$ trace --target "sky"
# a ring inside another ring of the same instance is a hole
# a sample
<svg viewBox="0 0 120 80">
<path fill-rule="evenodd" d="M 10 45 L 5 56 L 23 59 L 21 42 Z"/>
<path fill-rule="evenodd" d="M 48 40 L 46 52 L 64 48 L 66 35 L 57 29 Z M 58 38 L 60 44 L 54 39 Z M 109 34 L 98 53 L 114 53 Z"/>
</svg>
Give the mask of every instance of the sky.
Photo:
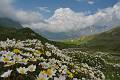
<svg viewBox="0 0 120 80">
<path fill-rule="evenodd" d="M 78 32 L 79 30 L 93 25 L 98 26 L 105 26 L 103 25 L 110 26 L 116 26 L 120 25 L 120 1 L 118 0 L 0 0 L 0 17 L 5 17 L 10 18 L 14 20 L 18 21 L 25 27 L 29 27 L 35 30 L 46 31 L 57 33 L 60 32 Z"/>
<path fill-rule="evenodd" d="M 21 8 L 27 10 L 35 10 L 39 9 L 40 6 L 41 12 L 42 13 L 44 13 L 43 15 L 46 17 L 49 17 L 53 15 L 55 10 L 61 8 L 69 8 L 77 12 L 89 12 L 93 13 L 97 11 L 99 9 L 101 9 L 109 7 L 114 5 L 118 0 L 16 0 L 15 5 L 17 8 Z M 48 12 L 46 13 L 44 12 Z"/>
</svg>

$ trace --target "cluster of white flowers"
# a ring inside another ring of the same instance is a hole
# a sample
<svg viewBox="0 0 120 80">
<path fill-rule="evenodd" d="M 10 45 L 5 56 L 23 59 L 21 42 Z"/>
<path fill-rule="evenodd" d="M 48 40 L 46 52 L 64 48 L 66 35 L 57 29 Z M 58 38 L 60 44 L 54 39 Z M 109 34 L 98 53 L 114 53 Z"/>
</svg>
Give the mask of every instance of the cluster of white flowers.
<svg viewBox="0 0 120 80">
<path fill-rule="evenodd" d="M 72 58 L 63 54 L 63 52 L 53 45 L 52 45 L 48 43 L 42 44 L 41 41 L 35 39 L 31 40 L 20 41 L 20 40 L 17 41 L 13 39 L 14 40 L 10 40 L 8 39 L 5 41 L 0 41 L 0 67 L 1 65 L 0 71 L 2 71 L 2 74 L 0 74 L 2 78 L 8 78 L 11 80 L 12 80 L 11 77 L 15 79 L 21 78 L 25 78 L 27 77 L 23 75 L 27 75 L 30 79 L 31 80 L 104 80 L 105 78 L 103 73 L 102 72 L 91 67 L 86 64 L 78 65 L 73 62 L 72 63 Z"/>
<path fill-rule="evenodd" d="M 85 63 L 89 63 L 91 66 L 97 68 L 95 69 L 100 69 L 104 68 L 104 64 L 106 64 L 106 61 L 101 57 L 108 57 L 106 53 L 99 52 L 93 53 L 92 52 L 92 56 L 90 53 L 80 51 L 79 48 L 67 48 L 69 49 L 64 49 L 63 48 L 62 53 L 72 57 L 74 59 L 72 60 L 76 62 L 76 64 Z M 103 56 L 103 54 L 104 54 L 104 55 Z"/>
<path fill-rule="evenodd" d="M 72 57 L 72 62 L 73 60 L 76 65 L 81 65 L 79 66 L 83 65 L 82 66 L 79 70 L 81 70 L 81 72 L 91 77 L 92 80 L 99 80 L 99 78 L 104 79 L 105 79 L 105 75 L 99 70 L 103 69 L 102 70 L 105 68 L 105 64 L 107 64 L 107 62 L 101 57 L 105 56 L 103 57 L 108 57 L 108 55 L 106 53 L 98 52 L 90 54 L 91 53 L 83 52 L 79 49 L 81 48 L 70 48 L 66 49 L 62 49 L 62 53 L 67 55 L 71 57 Z"/>
</svg>

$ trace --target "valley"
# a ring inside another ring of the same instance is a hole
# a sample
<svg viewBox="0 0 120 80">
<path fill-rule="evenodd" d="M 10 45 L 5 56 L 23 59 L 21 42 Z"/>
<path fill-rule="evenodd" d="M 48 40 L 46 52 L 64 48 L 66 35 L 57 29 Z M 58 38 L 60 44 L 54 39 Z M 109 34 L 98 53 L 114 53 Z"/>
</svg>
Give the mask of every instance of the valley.
<svg viewBox="0 0 120 80">
<path fill-rule="evenodd" d="M 45 38 L 37 33 L 33 31 L 29 28 L 25 28 L 19 29 L 14 28 L 0 27 L 0 31 L 1 48 L 0 50 L 2 51 L 7 50 L 2 47 L 5 46 L 5 44 L 7 44 L 11 45 L 11 43 L 12 39 L 15 40 L 22 41 L 21 43 L 22 45 L 24 41 L 22 40 L 28 40 L 29 42 L 29 44 L 27 45 L 31 44 L 32 45 L 31 47 L 34 46 L 34 40 L 31 42 L 32 39 L 35 39 L 40 40 L 41 42 L 39 45 L 40 47 L 42 42 L 43 46 L 44 45 L 47 43 L 53 44 L 53 45 L 57 46 L 61 53 L 59 54 L 63 54 L 67 57 L 70 57 L 74 65 L 83 67 L 87 69 L 93 69 L 93 71 L 99 70 L 99 71 L 103 72 L 103 73 L 105 77 L 105 80 L 118 80 L 120 79 L 120 70 L 119 72 L 120 66 L 120 56 L 119 52 L 120 48 L 117 46 L 120 46 L 119 44 L 120 34 L 119 36 L 120 30 L 120 28 L 119 27 L 111 29 L 111 30 L 98 34 L 94 35 L 87 36 L 83 36 L 77 39 L 70 40 L 56 41 L 52 41 Z M 94 76 L 94 78 L 91 78 L 90 75 L 93 75 L 93 74 L 87 74 L 90 72 L 84 73 L 84 71 L 79 73 L 82 75 L 76 75 L 76 78 L 82 78 L 84 75 L 84 78 L 92 80 L 96 80 L 98 78 L 95 78 L 95 73 Z M 17 49 L 21 49 L 22 52 L 24 52 L 24 50 L 23 48 L 19 48 Z M 41 55 L 45 58 L 46 58 L 47 55 Z M 17 47 L 12 46 L 11 49 L 13 48 L 13 49 Z M 20 55 L 24 55 L 27 53 L 23 53 Z M 51 56 L 51 58 L 54 58 L 56 56 Z M 72 80 L 68 76 L 67 79 Z M 27 80 L 28 77 L 26 75 L 26 80 Z M 104 80 L 104 79 L 100 78 L 100 80 Z M 4 66 L 1 66 L 1 70 L 3 67 Z M 15 45 L 18 43 L 16 42 L 14 45 Z M 9 51 L 9 49 L 6 45 L 6 49 L 7 47 Z M 12 72 L 12 76 L 10 77 L 14 76 Z M 90 76 L 88 78 L 87 75 L 89 75 Z M 24 42 L 27 43 L 27 41 Z M 87 67 L 88 65 L 89 67 L 89 68 Z M 31 77 L 30 77 L 31 79 L 33 78 Z M 1 42 L 4 41 L 6 42 Z M 34 80 L 35 76 L 33 79 Z M 11 40 L 9 40 L 10 38 Z M 26 45 L 25 43 L 24 45 Z M 51 54 L 53 54 L 52 52 Z M 21 64 L 20 62 L 19 64 Z M 14 63 L 13 65 L 15 65 Z M 37 65 L 36 63 L 35 65 Z M 17 66 L 16 68 L 18 68 Z M 2 73 L 1 71 L 0 73 Z M 74 74 L 73 72 L 72 74 Z M 24 76 L 23 78 L 25 78 Z M 51 77 L 50 79 L 52 79 Z M 52 45 L 51 46 L 52 48 Z M 28 63 L 29 65 L 29 62 Z"/>
</svg>

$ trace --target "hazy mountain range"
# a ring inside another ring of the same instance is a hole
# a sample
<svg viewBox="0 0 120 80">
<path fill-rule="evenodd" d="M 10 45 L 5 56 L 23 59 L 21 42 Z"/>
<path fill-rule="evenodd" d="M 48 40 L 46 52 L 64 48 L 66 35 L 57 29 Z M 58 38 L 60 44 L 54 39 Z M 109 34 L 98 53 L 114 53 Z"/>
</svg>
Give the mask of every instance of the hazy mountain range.
<svg viewBox="0 0 120 80">
<path fill-rule="evenodd" d="M 70 39 L 79 38 L 80 36 L 89 35 L 93 35 L 94 34 L 103 32 L 111 29 L 112 28 L 114 27 L 108 26 L 104 25 L 106 26 L 93 26 L 95 25 L 84 28 L 81 29 L 76 31 L 75 33 L 75 31 L 71 32 L 73 31 L 67 32 L 51 32 L 47 31 L 37 30 L 38 29 L 34 30 L 34 31 L 40 34 L 41 35 L 42 35 L 47 38 L 51 40 L 61 40 Z M 23 28 L 21 24 L 18 22 L 8 18 L 0 18 L 0 26 L 8 27 L 13 28 Z"/>
<path fill-rule="evenodd" d="M 103 32 L 111 29 L 117 26 L 105 26 L 107 25 L 101 26 L 93 26 L 95 25 L 84 28 L 81 29 L 76 31 L 64 32 L 51 32 L 47 31 L 33 30 L 36 32 L 42 35 L 51 40 L 63 40 L 70 39 L 79 38 L 80 36 L 84 36 L 91 35 Z"/>
</svg>

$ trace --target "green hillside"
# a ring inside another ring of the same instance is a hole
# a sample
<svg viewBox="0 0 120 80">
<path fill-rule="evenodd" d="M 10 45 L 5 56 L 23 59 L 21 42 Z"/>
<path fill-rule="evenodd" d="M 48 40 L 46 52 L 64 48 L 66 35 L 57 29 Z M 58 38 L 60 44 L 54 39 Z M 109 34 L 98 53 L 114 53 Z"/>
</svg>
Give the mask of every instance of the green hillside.
<svg viewBox="0 0 120 80">
<path fill-rule="evenodd" d="M 33 39 L 39 39 L 43 42 L 45 42 L 50 41 L 36 33 L 29 28 L 24 28 L 20 29 L 10 28 L 0 27 L 0 40 L 6 40 L 7 38 L 12 39 L 16 38 L 14 39 L 19 40 Z"/>
<path fill-rule="evenodd" d="M 112 29 L 108 31 L 104 32 L 103 33 L 91 36 L 90 36 L 84 39 L 89 40 L 84 44 L 82 45 L 88 47 L 90 47 L 88 48 L 99 50 L 112 51 L 116 52 L 120 52 L 120 27 L 119 27 Z"/>
<path fill-rule="evenodd" d="M 63 44 L 65 43 L 55 41 L 51 41 L 44 37 L 33 31 L 32 29 L 28 28 L 23 28 L 19 29 L 13 28 L 9 28 L 0 26 L 0 40 L 4 41 L 5 40 L 8 38 L 11 39 L 21 40 L 32 39 L 38 39 L 42 41 L 43 43 L 47 42 L 55 45 L 56 46 L 57 46 L 61 49 L 66 47 L 70 47 L 72 45 Z"/>
<path fill-rule="evenodd" d="M 89 36 L 83 36 L 78 39 L 68 40 L 62 41 L 66 44 L 77 45 L 77 48 L 79 45 L 79 48 L 92 50 L 105 51 L 109 51 L 120 52 L 120 27 L 116 27 L 116 28 L 110 30 L 102 33 Z"/>
</svg>

